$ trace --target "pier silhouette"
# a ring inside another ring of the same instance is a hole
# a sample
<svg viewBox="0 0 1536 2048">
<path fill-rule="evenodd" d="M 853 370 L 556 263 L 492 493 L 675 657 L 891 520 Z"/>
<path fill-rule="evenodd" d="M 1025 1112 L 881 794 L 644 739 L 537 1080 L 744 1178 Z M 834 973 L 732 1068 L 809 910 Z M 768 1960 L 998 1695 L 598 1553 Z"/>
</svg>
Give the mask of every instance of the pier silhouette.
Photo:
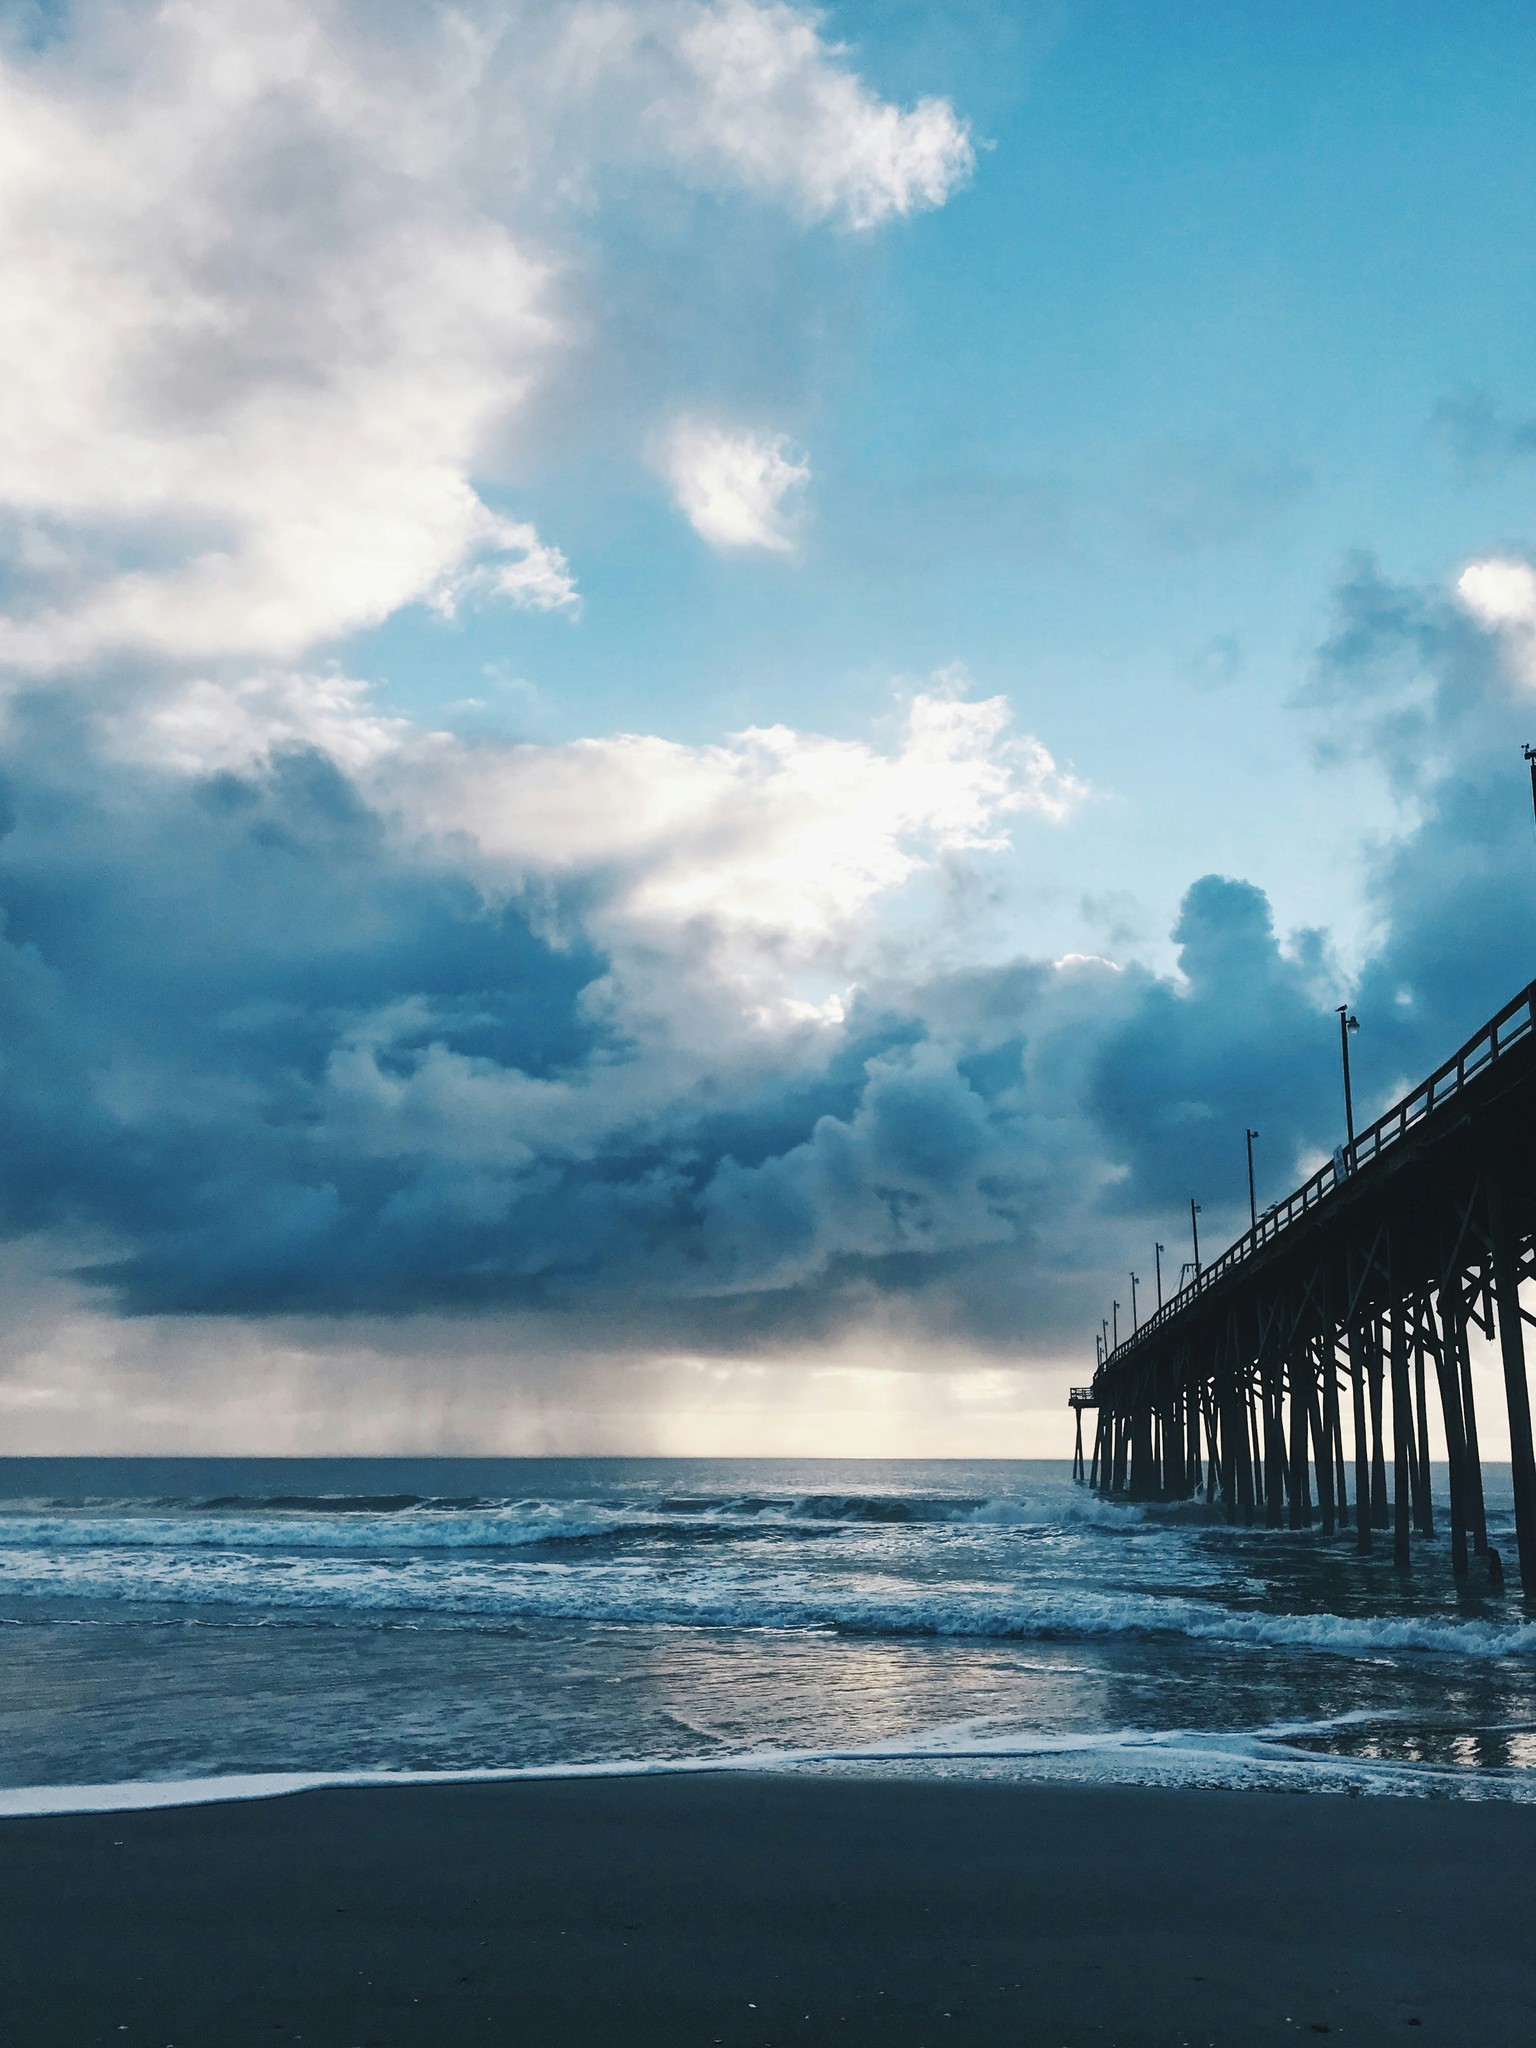
<svg viewBox="0 0 1536 2048">
<path fill-rule="evenodd" d="M 1271 1210 L 1125 1338 L 1104 1349 L 1091 1386 L 1071 1389 L 1076 1425 L 1074 1477 L 1106 1496 L 1140 1502 L 1206 1497 L 1234 1521 L 1335 1532 L 1351 1526 L 1362 1554 L 1389 1545 L 1400 1566 L 1445 1513 L 1454 1572 L 1502 1578 L 1502 1560 L 1488 1542 L 1469 1339 L 1472 1328 L 1498 1343 L 1509 1426 L 1518 1557 L 1523 1592 L 1536 1597 L 1536 1468 L 1522 1326 L 1536 1317 L 1520 1304 L 1520 1285 L 1536 1268 L 1536 983 L 1529 985 L 1419 1086 L 1343 1145 L 1317 1173 Z M 1430 1477 L 1430 1399 L 1439 1399 L 1448 1461 L 1448 1500 L 1437 1504 Z M 1091 1457 L 1084 1461 L 1083 1414 L 1097 1414 Z M 1346 1458 L 1343 1410 L 1350 1408 L 1352 1455 Z"/>
</svg>

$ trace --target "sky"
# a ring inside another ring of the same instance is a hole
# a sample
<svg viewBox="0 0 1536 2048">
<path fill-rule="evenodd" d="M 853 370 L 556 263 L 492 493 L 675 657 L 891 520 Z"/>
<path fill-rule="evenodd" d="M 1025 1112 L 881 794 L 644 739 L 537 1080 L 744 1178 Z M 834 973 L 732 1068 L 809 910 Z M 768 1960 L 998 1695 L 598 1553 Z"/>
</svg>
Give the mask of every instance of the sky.
<svg viewBox="0 0 1536 2048">
<path fill-rule="evenodd" d="M 1353 1003 L 1361 1120 L 1449 1054 L 1536 971 L 1536 843 L 1521 742 L 1536 739 L 1535 25 L 1527 8 L 1411 5 L 851 4 L 818 11 L 754 0 L 0 3 L 0 8 L 0 1445 L 18 1451 L 1060 1453 L 1101 1317 L 1186 1259 L 1190 1199 L 1210 1251 L 1246 1222 L 1245 1129 L 1255 1128 L 1260 1201 L 1286 1194 L 1342 1135 L 1335 1005 Z"/>
</svg>

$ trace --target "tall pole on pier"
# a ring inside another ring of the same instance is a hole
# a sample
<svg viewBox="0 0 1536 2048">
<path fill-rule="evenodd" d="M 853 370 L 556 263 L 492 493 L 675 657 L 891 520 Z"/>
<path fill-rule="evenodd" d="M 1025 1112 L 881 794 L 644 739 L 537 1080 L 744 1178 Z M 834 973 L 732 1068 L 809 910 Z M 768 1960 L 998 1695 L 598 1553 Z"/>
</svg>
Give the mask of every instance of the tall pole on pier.
<svg viewBox="0 0 1536 2048">
<path fill-rule="evenodd" d="M 1199 1280 L 1201 1269 L 1197 1219 L 1202 1207 L 1191 1198 L 1190 1203 L 1191 1224 L 1193 1245 L 1195 1278 Z"/>
<path fill-rule="evenodd" d="M 1532 788 L 1533 812 L 1536 812 L 1536 747 L 1526 743 L 1523 747 L 1523 758 L 1529 764 Z"/>
<path fill-rule="evenodd" d="M 1353 1168 L 1353 1152 L 1355 1137 L 1353 1114 L 1349 1034 L 1359 1029 L 1358 1019 L 1351 1013 L 1346 1003 L 1337 1007 L 1340 1023 L 1342 1064 L 1349 1166 Z"/>
<path fill-rule="evenodd" d="M 1161 1258 L 1165 1248 L 1161 1243 L 1155 1243 L 1156 1284 L 1158 1309 L 1163 1307 L 1163 1299 L 1161 1269 Z"/>
<path fill-rule="evenodd" d="M 1134 1335 L 1139 1327 L 1139 1321 L 1137 1307 L 1137 1290 L 1139 1283 L 1139 1277 L 1133 1271 L 1129 1274 L 1131 1289 L 1131 1304 Z"/>
<path fill-rule="evenodd" d="M 1253 1142 L 1261 1134 L 1256 1130 L 1245 1127 L 1247 1154 L 1247 1169 L 1251 1227 L 1256 1230 L 1257 1222 L 1253 1152 Z"/>
<path fill-rule="evenodd" d="M 1112 1304 L 1112 1321 L 1114 1346 L 1117 1350 L 1119 1343 L 1118 1332 L 1118 1312 L 1120 1305 L 1116 1299 Z"/>
</svg>

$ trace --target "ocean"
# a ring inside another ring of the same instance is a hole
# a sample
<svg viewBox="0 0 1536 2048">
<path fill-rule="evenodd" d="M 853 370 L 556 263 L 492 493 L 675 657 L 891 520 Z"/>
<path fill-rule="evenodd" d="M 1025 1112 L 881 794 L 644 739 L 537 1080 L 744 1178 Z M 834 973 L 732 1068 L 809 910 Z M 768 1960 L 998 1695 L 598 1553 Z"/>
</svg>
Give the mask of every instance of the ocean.
<svg viewBox="0 0 1536 2048">
<path fill-rule="evenodd" d="M 740 1766 L 1290 1787 L 1530 1800 L 1536 1796 L 1536 1620 L 1511 1586 L 1455 1585 L 1443 1536 L 1400 1575 L 1387 1555 L 1357 1559 L 1352 1538 L 1229 1528 L 1200 1508 L 1105 1505 L 1072 1483 L 1066 1463 L 627 1460 L 14 1460 L 0 1460 L 0 1810 L 47 1809 L 55 1787 L 138 1786 L 147 1801 L 239 1778 L 267 1790 L 304 1777 Z M 1514 1560 L 1507 1470 L 1489 1469 L 1490 1537 Z"/>
</svg>

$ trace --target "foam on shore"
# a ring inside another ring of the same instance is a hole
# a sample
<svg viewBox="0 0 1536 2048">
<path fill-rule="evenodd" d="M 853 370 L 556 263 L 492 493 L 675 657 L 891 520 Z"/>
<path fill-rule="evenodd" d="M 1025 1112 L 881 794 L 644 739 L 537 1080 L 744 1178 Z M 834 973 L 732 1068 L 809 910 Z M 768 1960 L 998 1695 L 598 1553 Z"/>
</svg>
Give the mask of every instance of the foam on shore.
<svg viewBox="0 0 1536 2048">
<path fill-rule="evenodd" d="M 1280 1789 L 1388 1796 L 1429 1796 L 1536 1803 L 1536 1771 L 1470 1769 L 1336 1753 L 1301 1746 L 1305 1739 L 1391 1717 L 1357 1713 L 1251 1731 L 1108 1731 L 1054 1735 L 986 1732 L 992 1723 L 964 1722 L 907 1737 L 843 1748 L 780 1749 L 676 1758 L 649 1758 L 438 1770 L 378 1769 L 230 1774 L 106 1784 L 0 1788 L 0 1819 L 155 1809 L 272 1798 L 319 1790 L 792 1771 L 872 1770 L 907 1776 L 970 1766 L 1029 1781 Z"/>
</svg>

